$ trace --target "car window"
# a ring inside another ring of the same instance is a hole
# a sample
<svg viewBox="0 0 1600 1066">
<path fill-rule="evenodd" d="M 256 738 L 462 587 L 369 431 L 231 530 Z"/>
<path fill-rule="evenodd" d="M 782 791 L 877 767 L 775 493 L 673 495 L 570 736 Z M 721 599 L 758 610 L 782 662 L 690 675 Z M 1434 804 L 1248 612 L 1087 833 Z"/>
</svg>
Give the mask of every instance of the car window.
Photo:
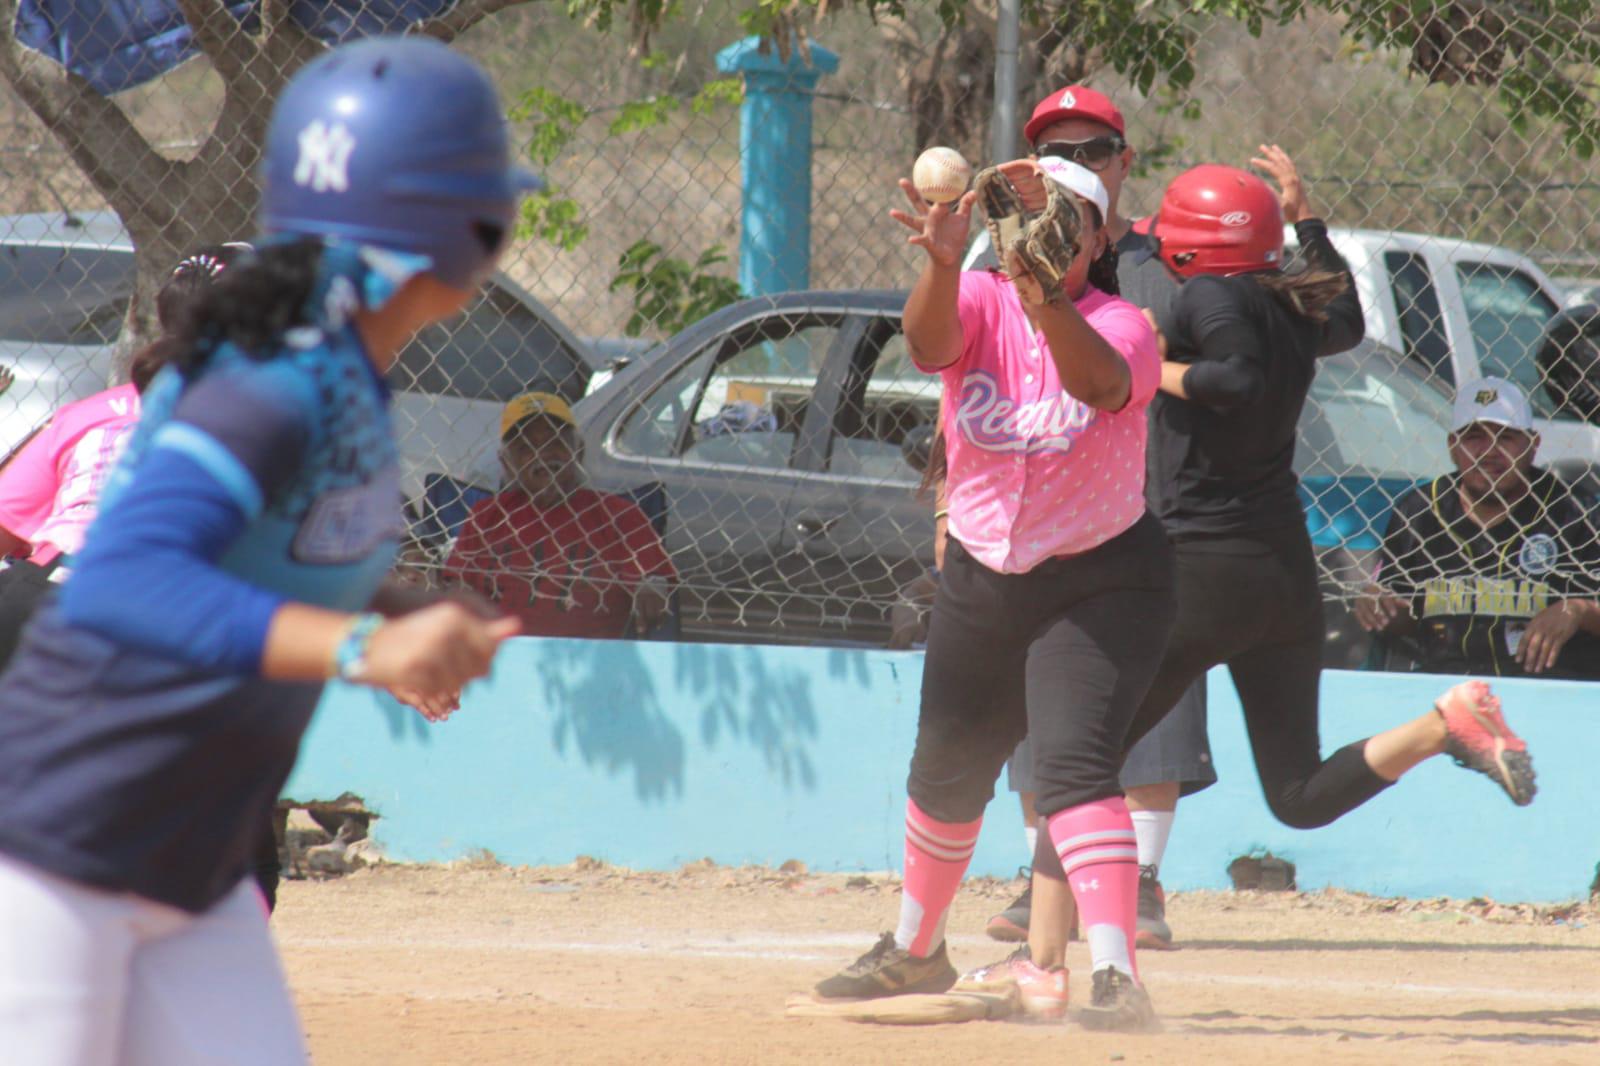
<svg viewBox="0 0 1600 1066">
<path fill-rule="evenodd" d="M 912 362 L 903 334 L 886 320 L 880 328 L 881 345 L 863 373 L 856 376 L 848 386 L 837 413 L 828 452 L 828 468 L 831 472 L 886 483 L 914 484 L 922 478 L 920 472 L 909 465 L 903 450 L 908 432 L 937 423 L 940 391 L 940 377 L 922 372 Z"/>
<path fill-rule="evenodd" d="M 1423 380 L 1420 369 L 1368 344 L 1321 361 L 1300 421 L 1295 468 L 1302 477 L 1346 477 L 1354 475 L 1415 481 L 1436 476 L 1450 465 L 1446 441 L 1451 402 Z"/>
<path fill-rule="evenodd" d="M 1542 377 L 1536 358 L 1544 326 L 1557 310 L 1555 303 L 1546 296 L 1536 281 L 1520 270 L 1486 263 L 1463 263 L 1456 266 L 1471 330 L 1479 352 L 1479 364 L 1483 375 L 1501 377 L 1516 383 L 1529 397 L 1538 415 L 1552 418 L 1556 410 L 1542 387 Z"/>
<path fill-rule="evenodd" d="M 1396 306 L 1405 355 L 1452 387 L 1455 383 L 1455 375 L 1441 309 L 1433 281 L 1425 261 L 1421 256 L 1404 252 L 1388 252 L 1384 256 Z"/>
<path fill-rule="evenodd" d="M 504 287 L 491 283 L 461 317 L 423 329 L 402 351 L 390 380 L 403 391 L 503 403 L 526 391 L 550 391 L 574 401 L 583 395 L 590 369 L 584 359 L 545 318 Z"/>
<path fill-rule="evenodd" d="M 97 346 L 113 343 L 120 331 L 133 290 L 135 267 L 133 252 L 118 249 L 66 248 L 29 245 L 0 245 L 0 339 L 20 342 Z"/>
<path fill-rule="evenodd" d="M 787 467 L 819 375 L 842 327 L 842 320 L 792 319 L 776 315 L 740 337 L 724 338 L 708 346 L 669 375 L 624 420 L 614 442 L 619 452 L 633 456 L 776 469 Z"/>
</svg>

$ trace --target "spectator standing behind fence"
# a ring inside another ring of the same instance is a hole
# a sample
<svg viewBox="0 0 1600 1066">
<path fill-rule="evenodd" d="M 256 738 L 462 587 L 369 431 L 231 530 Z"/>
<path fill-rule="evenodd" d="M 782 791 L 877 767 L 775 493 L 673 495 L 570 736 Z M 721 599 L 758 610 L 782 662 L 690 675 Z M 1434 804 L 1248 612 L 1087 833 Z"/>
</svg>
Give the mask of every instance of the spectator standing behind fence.
<svg viewBox="0 0 1600 1066">
<path fill-rule="evenodd" d="M 1455 401 L 1448 452 L 1456 470 L 1406 493 L 1395 504 L 1385 534 L 1377 583 L 1357 602 L 1357 616 L 1367 630 L 1410 640 L 1424 672 L 1600 678 L 1600 607 L 1595 598 L 1600 585 L 1600 541 L 1583 508 L 1555 476 L 1533 465 L 1539 441 L 1527 398 L 1516 385 L 1495 377 L 1463 385 Z"/>
<path fill-rule="evenodd" d="M 473 507 L 445 566 L 446 581 L 471 588 L 520 618 L 526 635 L 619 638 L 630 632 L 649 633 L 664 617 L 675 572 L 658 535 L 640 506 L 626 497 L 583 487 L 581 443 L 569 404 L 554 394 L 533 391 L 513 399 L 502 412 L 500 454 L 507 489 Z"/>
</svg>

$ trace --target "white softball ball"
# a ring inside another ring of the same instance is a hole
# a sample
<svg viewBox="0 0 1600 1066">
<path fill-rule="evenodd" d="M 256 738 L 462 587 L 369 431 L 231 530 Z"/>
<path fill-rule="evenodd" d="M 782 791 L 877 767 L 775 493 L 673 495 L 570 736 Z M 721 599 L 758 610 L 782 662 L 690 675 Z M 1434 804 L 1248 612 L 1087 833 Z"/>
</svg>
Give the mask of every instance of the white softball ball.
<svg viewBox="0 0 1600 1066">
<path fill-rule="evenodd" d="M 972 176 L 972 167 L 957 150 L 946 147 L 932 147 L 923 152 L 917 159 L 913 167 L 912 182 L 919 195 L 927 202 L 937 204 L 952 202 L 960 198 L 967 188 Z"/>
</svg>

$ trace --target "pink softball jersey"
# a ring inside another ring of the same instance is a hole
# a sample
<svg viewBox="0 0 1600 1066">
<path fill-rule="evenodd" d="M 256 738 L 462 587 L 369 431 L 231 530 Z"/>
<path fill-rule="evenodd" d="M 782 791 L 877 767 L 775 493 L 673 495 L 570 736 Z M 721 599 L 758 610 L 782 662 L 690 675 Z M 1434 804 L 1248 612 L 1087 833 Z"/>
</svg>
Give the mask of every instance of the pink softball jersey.
<svg viewBox="0 0 1600 1066">
<path fill-rule="evenodd" d="M 961 277 L 959 306 L 965 344 L 960 360 L 941 371 L 946 396 L 943 428 L 947 440 L 949 531 L 981 564 L 1001 573 L 1024 573 L 1050 557 L 1085 552 L 1126 530 L 1143 515 L 1147 408 L 1159 385 L 1160 361 L 1154 331 L 1140 310 L 1131 303 L 1090 287 L 1074 305 L 1081 315 L 1128 362 L 1132 383 L 1130 400 L 1117 412 L 1097 410 L 1064 391 L 1042 334 L 1031 325 L 1008 279 L 991 272 L 966 272 Z"/>
<path fill-rule="evenodd" d="M 60 408 L 0 473 L 0 526 L 31 544 L 30 560 L 43 565 L 59 554 L 77 552 L 96 513 L 101 490 L 140 416 L 140 395 L 131 383 L 106 390 Z"/>
</svg>

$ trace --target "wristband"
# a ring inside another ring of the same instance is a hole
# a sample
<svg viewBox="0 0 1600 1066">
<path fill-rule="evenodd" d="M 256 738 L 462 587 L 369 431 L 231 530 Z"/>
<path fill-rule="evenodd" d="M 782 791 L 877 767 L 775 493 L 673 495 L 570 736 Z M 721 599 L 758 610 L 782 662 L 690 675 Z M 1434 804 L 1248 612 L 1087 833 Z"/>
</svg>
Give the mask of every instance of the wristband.
<svg viewBox="0 0 1600 1066">
<path fill-rule="evenodd" d="M 359 683 L 364 681 L 367 673 L 367 653 L 372 637 L 385 620 L 383 615 L 376 613 L 368 613 L 357 616 L 335 650 L 335 675 L 340 679 L 348 682 Z"/>
</svg>

